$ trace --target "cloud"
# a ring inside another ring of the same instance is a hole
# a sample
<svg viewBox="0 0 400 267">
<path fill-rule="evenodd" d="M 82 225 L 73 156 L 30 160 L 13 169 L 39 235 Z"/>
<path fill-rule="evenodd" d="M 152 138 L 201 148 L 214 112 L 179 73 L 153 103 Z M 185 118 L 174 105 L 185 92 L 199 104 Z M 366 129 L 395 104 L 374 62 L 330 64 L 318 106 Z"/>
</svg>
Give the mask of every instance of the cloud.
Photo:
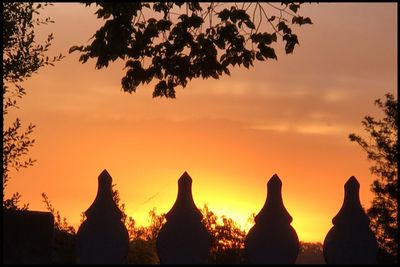
<svg viewBox="0 0 400 267">
<path fill-rule="evenodd" d="M 290 125 L 288 124 L 283 123 L 279 124 L 257 124 L 251 125 L 245 128 L 251 129 L 267 131 L 284 132 L 285 132 L 289 131 L 290 127 Z"/>
<path fill-rule="evenodd" d="M 328 135 L 335 135 L 343 133 L 347 127 L 336 125 L 334 126 L 330 124 L 320 122 L 310 123 L 303 123 L 295 124 L 287 122 L 280 123 L 260 124 L 251 124 L 245 128 L 263 131 L 272 131 L 280 133 L 288 132 L 292 132 L 302 134 L 307 134 Z"/>
<path fill-rule="evenodd" d="M 329 124 L 301 124 L 294 127 L 296 132 L 304 134 L 317 134 L 321 135 L 338 134 L 344 131 L 343 127 L 337 126 L 333 126 Z"/>
<path fill-rule="evenodd" d="M 348 95 L 345 91 L 337 89 L 331 89 L 324 92 L 323 97 L 326 101 L 331 102 L 336 102 L 344 100 Z"/>
</svg>

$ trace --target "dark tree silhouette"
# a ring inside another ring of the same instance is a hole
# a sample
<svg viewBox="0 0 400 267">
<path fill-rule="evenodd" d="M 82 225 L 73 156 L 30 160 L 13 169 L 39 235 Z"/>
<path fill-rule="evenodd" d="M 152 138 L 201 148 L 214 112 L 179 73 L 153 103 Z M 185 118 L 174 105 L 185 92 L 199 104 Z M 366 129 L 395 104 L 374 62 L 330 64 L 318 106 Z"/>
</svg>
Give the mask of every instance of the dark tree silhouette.
<svg viewBox="0 0 400 267">
<path fill-rule="evenodd" d="M 113 199 L 118 207 L 122 213 L 122 217 L 121 219 L 128 231 L 130 241 L 129 244 L 129 250 L 127 258 L 127 264 L 160 264 L 156 251 L 156 239 L 159 231 L 164 223 L 165 217 L 165 213 L 157 214 L 156 207 L 149 211 L 149 224 L 147 227 L 141 226 L 137 226 L 135 220 L 125 212 L 125 203 L 121 203 L 120 195 L 118 190 L 113 187 L 117 186 L 114 184 L 112 189 L 113 195 Z M 83 222 L 85 218 L 83 211 L 82 216 L 81 222 Z"/>
<path fill-rule="evenodd" d="M 156 252 L 154 241 L 142 240 L 144 239 L 139 238 L 131 241 L 130 242 L 128 255 L 127 260 L 127 264 L 160 264 L 160 262 Z"/>
<path fill-rule="evenodd" d="M 397 101 L 392 94 L 388 93 L 386 96 L 386 101 L 382 103 L 381 99 L 377 99 L 375 103 L 385 114 L 385 118 L 377 120 L 367 115 L 362 122 L 368 135 L 368 140 L 362 137 L 353 133 L 349 135 L 350 140 L 356 142 L 367 152 L 368 158 L 374 164 L 370 169 L 371 173 L 379 178 L 374 180 L 371 186 L 371 190 L 375 195 L 372 202 L 372 205 L 367 212 L 371 220 L 371 226 L 376 235 L 380 249 L 378 260 L 392 263 L 397 262 L 398 236 L 398 226 L 397 222 L 398 208 L 398 146 L 398 116 Z"/>
<path fill-rule="evenodd" d="M 219 221 L 218 216 L 208 209 L 206 204 L 203 209 L 199 210 L 203 213 L 203 222 L 212 237 L 212 242 L 210 254 L 210 263 L 215 264 L 237 264 L 246 263 L 246 260 L 244 250 L 244 241 L 246 234 L 234 220 L 223 215 Z"/>
<path fill-rule="evenodd" d="M 62 59 L 62 54 L 52 59 L 45 55 L 54 37 L 50 34 L 44 44 L 37 44 L 35 37 L 35 27 L 42 24 L 52 23 L 49 17 L 44 19 L 38 17 L 40 10 L 47 5 L 40 4 L 16 2 L 3 2 L 3 31 L 3 120 L 6 121 L 6 117 L 10 108 L 18 108 L 17 100 L 21 98 L 26 94 L 26 90 L 20 84 L 41 68 L 47 65 L 53 65 L 53 63 Z M 31 137 L 35 125 L 29 124 L 26 130 L 23 130 L 20 119 L 16 118 L 14 122 L 9 127 L 3 127 L 3 197 L 5 193 L 5 189 L 10 178 L 9 174 L 12 168 L 18 170 L 32 165 L 36 161 L 29 158 L 25 158 L 29 150 L 33 145 L 35 141 Z M 11 198 L 7 199 L 3 199 L 3 208 L 8 209 L 27 209 L 28 205 L 19 208 L 19 203 L 21 195 L 18 192 L 13 194 Z"/>
<path fill-rule="evenodd" d="M 300 249 L 299 254 L 296 261 L 296 264 L 326 264 L 323 254 L 323 247 L 322 243 L 318 242 L 312 243 L 314 242 L 306 242 L 300 241 Z"/>
<path fill-rule="evenodd" d="M 125 76 L 121 79 L 122 89 L 126 92 L 135 92 L 140 83 L 150 83 L 153 79 L 158 80 L 153 92 L 153 97 L 162 96 L 174 98 L 176 86 L 185 87 L 190 79 L 202 77 L 204 80 L 210 77 L 217 79 L 224 74 L 230 75 L 229 69 L 237 65 L 249 68 L 255 60 L 263 61 L 269 59 L 278 59 L 272 46 L 280 37 L 285 44 L 285 53 L 292 53 L 295 47 L 299 42 L 297 36 L 290 27 L 297 25 L 312 24 L 311 19 L 298 14 L 301 3 L 238 3 L 231 4 L 221 3 L 174 2 L 157 2 L 152 4 L 139 2 L 119 3 L 104 2 L 95 4 L 99 7 L 96 12 L 98 18 L 105 20 L 104 25 L 94 34 L 92 44 L 85 46 L 72 46 L 69 52 L 78 51 L 82 53 L 79 60 L 84 63 L 91 58 L 97 59 L 96 68 L 107 67 L 110 61 L 120 59 L 124 60 L 127 71 Z M 269 28 L 268 32 L 259 30 L 262 24 Z M 90 6 L 92 2 L 85 5 Z"/>
<path fill-rule="evenodd" d="M 232 263 L 234 264 L 245 263 L 244 252 L 244 238 L 246 234 L 245 232 L 241 230 L 238 224 L 230 218 L 223 216 L 219 219 L 217 215 L 208 209 L 206 204 L 203 209 L 199 209 L 203 216 L 203 223 L 212 236 L 212 245 L 210 253 L 209 263 L 218 264 Z M 156 210 L 154 207 L 149 213 L 150 224 L 146 227 L 137 227 L 133 225 L 133 229 L 129 231 L 131 241 L 129 263 L 159 263 L 156 251 L 155 241 L 162 226 L 166 221 L 165 218 L 165 213 L 157 214 Z M 135 253 L 139 253 L 143 253 L 143 257 L 139 256 L 135 256 Z"/>
<path fill-rule="evenodd" d="M 54 236 L 53 251 L 52 264 L 64 264 L 66 263 L 71 264 L 76 264 L 76 244 L 77 238 L 75 228 L 67 222 L 67 218 L 61 216 L 60 212 L 54 208 L 51 202 L 46 194 L 42 192 L 42 197 L 48 211 L 53 215 L 54 219 Z"/>
<path fill-rule="evenodd" d="M 159 232 L 161 228 L 166 221 L 165 217 L 165 213 L 157 214 L 156 208 L 151 209 L 149 212 L 149 224 L 147 227 L 141 226 L 135 226 L 135 222 L 130 216 L 130 220 L 128 224 L 126 224 L 130 238 L 130 244 L 128 258 L 128 264 L 159 264 L 160 262 L 156 250 L 156 240 Z"/>
</svg>

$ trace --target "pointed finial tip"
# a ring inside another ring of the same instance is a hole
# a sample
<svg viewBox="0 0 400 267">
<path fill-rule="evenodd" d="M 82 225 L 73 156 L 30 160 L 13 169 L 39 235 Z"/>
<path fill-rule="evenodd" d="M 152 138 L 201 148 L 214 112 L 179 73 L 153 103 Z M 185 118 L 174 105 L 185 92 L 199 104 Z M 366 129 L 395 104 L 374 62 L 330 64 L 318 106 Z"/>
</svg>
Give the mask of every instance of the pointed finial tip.
<svg viewBox="0 0 400 267">
<path fill-rule="evenodd" d="M 276 174 L 274 174 L 270 179 L 268 183 L 268 184 L 271 183 L 275 183 L 273 184 L 277 183 L 281 183 L 280 184 L 282 183 L 278 175 Z"/>
<path fill-rule="evenodd" d="M 345 185 L 348 186 L 358 186 L 360 185 L 358 181 L 355 176 L 351 176 L 347 181 Z"/>
<path fill-rule="evenodd" d="M 179 179 L 179 181 L 186 181 L 191 182 L 192 180 L 189 174 L 185 171 Z"/>
<path fill-rule="evenodd" d="M 106 180 L 111 182 L 112 180 L 112 178 L 106 169 L 104 169 L 99 176 L 99 180 Z"/>
<path fill-rule="evenodd" d="M 101 172 L 100 176 L 105 175 L 106 175 L 110 176 L 107 170 L 105 169 Z"/>
<path fill-rule="evenodd" d="M 351 192 L 355 193 L 359 191 L 360 185 L 357 179 L 353 176 L 351 176 L 347 181 L 344 186 L 346 192 Z"/>
</svg>

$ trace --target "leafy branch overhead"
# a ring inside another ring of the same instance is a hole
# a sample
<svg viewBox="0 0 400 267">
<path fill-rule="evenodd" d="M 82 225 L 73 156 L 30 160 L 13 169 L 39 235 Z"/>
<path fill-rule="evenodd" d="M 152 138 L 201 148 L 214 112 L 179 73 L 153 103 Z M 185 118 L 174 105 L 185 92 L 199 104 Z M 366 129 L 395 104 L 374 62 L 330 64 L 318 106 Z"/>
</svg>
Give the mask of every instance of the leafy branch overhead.
<svg viewBox="0 0 400 267">
<path fill-rule="evenodd" d="M 70 53 L 77 51 L 81 52 L 80 61 L 84 63 L 91 58 L 97 59 L 96 68 L 108 67 L 110 61 L 120 59 L 125 60 L 126 74 L 121 81 L 123 90 L 130 93 L 135 92 L 137 87 L 141 84 L 149 83 L 154 79 L 159 81 L 154 87 L 153 97 L 162 96 L 175 98 L 175 87 L 180 86 L 185 87 L 190 79 L 202 77 L 204 80 L 210 77 L 217 79 L 224 74 L 230 75 L 230 68 L 242 65 L 247 68 L 253 65 L 254 60 L 264 61 L 270 59 L 278 59 L 272 44 L 278 41 L 278 36 L 285 44 L 285 50 L 287 54 L 292 53 L 299 42 L 297 36 L 290 27 L 296 25 L 312 24 L 311 19 L 298 14 L 301 4 L 291 3 L 233 3 L 230 7 L 225 3 L 168 2 L 144 3 L 139 2 L 111 3 L 95 3 L 98 8 L 96 12 L 98 18 L 105 20 L 104 25 L 94 34 L 92 44 L 85 46 L 74 46 L 70 48 Z M 269 29 L 269 32 L 261 31 L 261 25 Z M 90 6 L 92 2 L 85 5 Z"/>
</svg>

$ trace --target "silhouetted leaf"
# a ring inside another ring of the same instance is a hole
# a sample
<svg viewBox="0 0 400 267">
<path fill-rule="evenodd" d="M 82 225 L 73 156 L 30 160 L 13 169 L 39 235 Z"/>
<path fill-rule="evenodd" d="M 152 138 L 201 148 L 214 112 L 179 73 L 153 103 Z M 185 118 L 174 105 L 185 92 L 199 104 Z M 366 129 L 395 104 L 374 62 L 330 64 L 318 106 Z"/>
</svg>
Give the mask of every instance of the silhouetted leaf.
<svg viewBox="0 0 400 267">
<path fill-rule="evenodd" d="M 253 22 L 249 20 L 245 21 L 245 23 L 248 28 L 255 29 L 255 26 Z"/>
<path fill-rule="evenodd" d="M 298 44 L 298 40 L 296 35 L 292 34 L 288 34 L 283 36 L 283 40 L 286 41 L 285 49 L 286 53 L 292 53 L 296 44 Z"/>
<path fill-rule="evenodd" d="M 263 45 L 260 45 L 260 51 L 262 55 L 266 58 L 278 59 L 277 58 L 277 57 L 273 48 Z"/>
<path fill-rule="evenodd" d="M 231 12 L 227 9 L 225 9 L 219 13 L 218 16 L 222 21 L 227 21 L 225 20 L 229 19 Z"/>
<path fill-rule="evenodd" d="M 297 11 L 300 6 L 301 5 L 295 4 L 290 4 L 289 7 L 289 9 L 293 11 L 295 13 L 297 13 Z"/>
</svg>

